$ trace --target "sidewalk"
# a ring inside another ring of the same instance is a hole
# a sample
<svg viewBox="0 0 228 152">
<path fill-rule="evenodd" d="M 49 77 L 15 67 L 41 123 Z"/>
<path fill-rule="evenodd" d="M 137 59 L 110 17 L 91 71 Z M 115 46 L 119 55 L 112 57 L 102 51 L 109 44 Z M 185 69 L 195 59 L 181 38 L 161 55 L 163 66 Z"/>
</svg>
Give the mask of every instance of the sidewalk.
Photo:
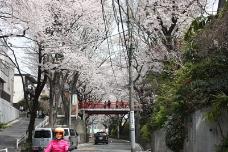
<svg viewBox="0 0 228 152">
<path fill-rule="evenodd" d="M 143 149 L 141 145 L 137 143 L 135 143 L 135 148 L 136 152 L 140 152 L 144 150 Z M 121 139 L 118 139 L 121 141 L 130 143 L 130 141 Z"/>
<path fill-rule="evenodd" d="M 0 130 L 0 149 L 7 148 L 8 148 L 8 152 L 15 152 L 17 151 L 16 148 L 17 139 L 21 138 L 22 136 L 26 134 L 26 131 L 28 127 L 29 122 L 29 118 L 24 117 L 20 117 L 20 118 L 10 123 L 8 128 Z M 42 121 L 44 119 L 36 119 L 36 125 Z"/>
</svg>

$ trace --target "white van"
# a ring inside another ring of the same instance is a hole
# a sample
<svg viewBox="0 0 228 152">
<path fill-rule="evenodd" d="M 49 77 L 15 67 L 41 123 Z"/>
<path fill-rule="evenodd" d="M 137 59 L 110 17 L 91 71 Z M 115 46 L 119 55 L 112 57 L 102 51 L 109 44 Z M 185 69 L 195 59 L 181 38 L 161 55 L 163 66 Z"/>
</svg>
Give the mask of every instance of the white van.
<svg viewBox="0 0 228 152">
<path fill-rule="evenodd" d="M 49 142 L 54 138 L 54 134 L 52 130 L 52 128 L 36 128 L 34 131 L 32 143 L 32 148 L 34 152 L 41 152 L 41 151 L 43 152 L 44 148 L 46 148 Z"/>
</svg>

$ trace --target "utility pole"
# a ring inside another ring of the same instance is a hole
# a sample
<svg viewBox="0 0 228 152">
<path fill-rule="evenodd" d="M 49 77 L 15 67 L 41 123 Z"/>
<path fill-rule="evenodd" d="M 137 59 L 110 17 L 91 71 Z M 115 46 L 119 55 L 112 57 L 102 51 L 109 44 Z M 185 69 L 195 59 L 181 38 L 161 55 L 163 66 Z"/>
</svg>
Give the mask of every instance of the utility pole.
<svg viewBox="0 0 228 152">
<path fill-rule="evenodd" d="M 132 52 L 133 54 L 132 49 L 132 45 L 131 43 L 129 50 L 129 95 L 130 111 L 130 127 L 131 143 L 131 152 L 135 152 L 135 125 L 134 110 L 134 103 L 132 99 L 133 89 L 132 73 Z"/>
<path fill-rule="evenodd" d="M 128 57 L 129 71 L 129 95 L 130 113 L 130 128 L 131 146 L 131 152 L 135 152 L 135 126 L 134 109 L 134 103 L 132 99 L 133 89 L 132 72 L 132 67 L 133 49 L 133 28 L 132 24 L 133 14 L 133 2 L 130 0 L 130 3 L 129 0 L 126 0 L 127 10 L 127 19 L 128 37 L 128 41 L 129 39 L 127 46 Z"/>
<path fill-rule="evenodd" d="M 218 7 L 217 12 L 218 12 L 223 9 L 223 8 L 225 4 L 226 0 L 219 0 L 218 5 Z"/>
</svg>

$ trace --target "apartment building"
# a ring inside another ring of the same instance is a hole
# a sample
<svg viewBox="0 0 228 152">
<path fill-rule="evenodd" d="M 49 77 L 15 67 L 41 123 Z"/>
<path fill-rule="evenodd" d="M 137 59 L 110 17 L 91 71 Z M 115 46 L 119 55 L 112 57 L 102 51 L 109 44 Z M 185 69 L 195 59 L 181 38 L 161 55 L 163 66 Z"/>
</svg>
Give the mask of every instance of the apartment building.
<svg viewBox="0 0 228 152">
<path fill-rule="evenodd" d="M 0 55 L 0 123 L 7 123 L 18 118 L 19 116 L 19 111 L 15 108 L 12 106 L 13 100 L 14 81 L 14 67 L 12 63 L 8 58 L 2 55 Z"/>
</svg>

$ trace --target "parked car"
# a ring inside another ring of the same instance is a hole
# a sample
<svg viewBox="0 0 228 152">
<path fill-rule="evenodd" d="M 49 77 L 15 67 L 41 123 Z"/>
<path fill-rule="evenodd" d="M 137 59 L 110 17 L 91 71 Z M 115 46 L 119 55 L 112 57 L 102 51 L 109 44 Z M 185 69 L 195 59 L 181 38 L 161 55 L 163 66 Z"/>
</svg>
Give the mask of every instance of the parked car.
<svg viewBox="0 0 228 152">
<path fill-rule="evenodd" d="M 75 129 L 71 128 L 63 128 L 64 130 L 64 139 L 68 141 L 69 141 L 70 145 L 73 146 L 78 147 L 78 135 Z"/>
<path fill-rule="evenodd" d="M 78 137 L 79 136 L 75 129 L 71 128 L 70 129 L 70 139 L 71 145 L 78 147 L 79 142 Z"/>
<path fill-rule="evenodd" d="M 108 144 L 108 134 L 105 132 L 98 132 L 94 134 L 94 143 L 96 144 L 100 143 L 104 143 Z"/>
<path fill-rule="evenodd" d="M 34 152 L 43 152 L 44 148 L 46 148 L 49 142 L 54 138 L 54 134 L 52 130 L 52 128 L 36 128 L 34 131 L 32 144 L 32 148 Z"/>
</svg>

